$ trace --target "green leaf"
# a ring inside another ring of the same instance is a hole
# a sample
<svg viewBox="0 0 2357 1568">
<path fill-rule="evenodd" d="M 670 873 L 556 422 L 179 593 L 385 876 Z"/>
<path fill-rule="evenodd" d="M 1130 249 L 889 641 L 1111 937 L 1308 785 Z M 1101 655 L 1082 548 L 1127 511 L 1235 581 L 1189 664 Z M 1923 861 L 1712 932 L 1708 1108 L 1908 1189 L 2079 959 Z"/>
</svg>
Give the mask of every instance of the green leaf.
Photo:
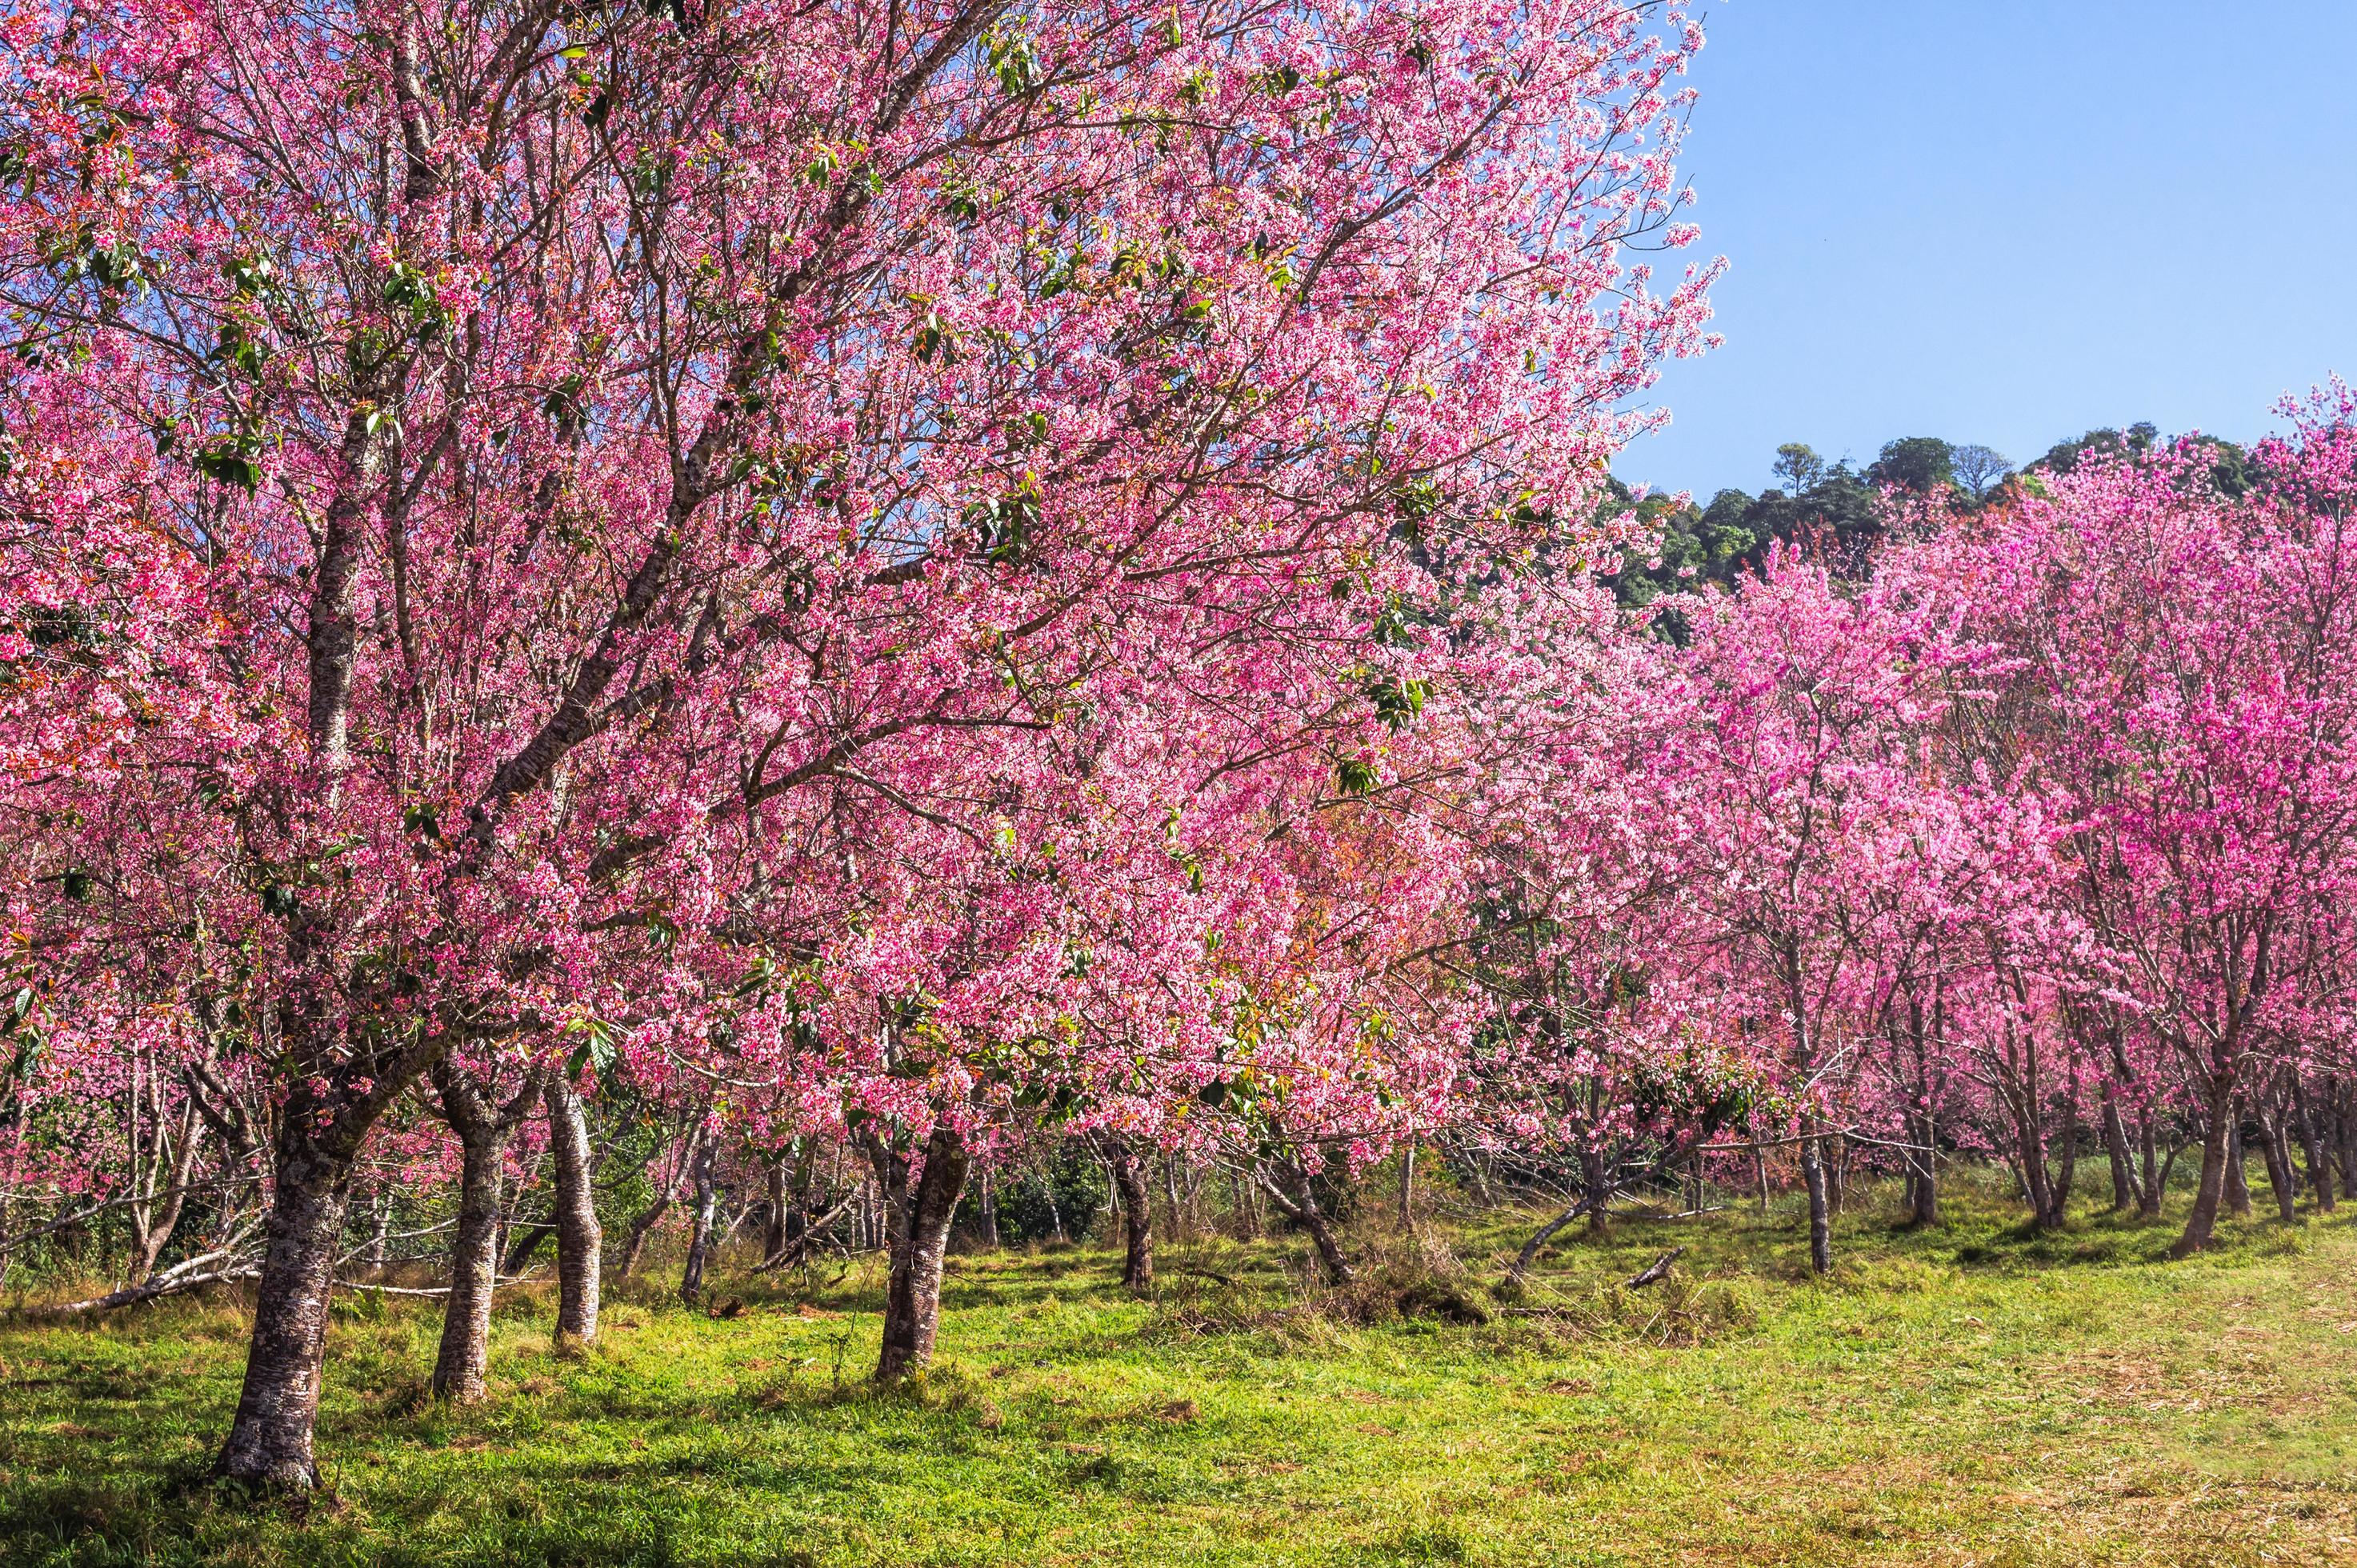
<svg viewBox="0 0 2357 1568">
<path fill-rule="evenodd" d="M 194 464 L 199 472 L 222 483 L 234 485 L 251 493 L 258 489 L 263 475 L 260 466 L 242 439 L 226 439 L 213 444 L 198 456 Z"/>
</svg>

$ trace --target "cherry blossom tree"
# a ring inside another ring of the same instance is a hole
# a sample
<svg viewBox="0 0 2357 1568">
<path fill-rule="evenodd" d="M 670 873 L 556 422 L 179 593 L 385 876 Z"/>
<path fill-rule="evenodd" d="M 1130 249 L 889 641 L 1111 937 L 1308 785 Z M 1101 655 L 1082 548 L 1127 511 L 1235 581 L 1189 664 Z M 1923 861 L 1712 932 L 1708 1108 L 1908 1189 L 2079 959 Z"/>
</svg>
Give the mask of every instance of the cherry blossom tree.
<svg viewBox="0 0 2357 1568">
<path fill-rule="evenodd" d="M 1652 5 L 932 6 L 315 5 L 232 15 L 124 0 L 9 16 L 0 205 L 5 574 L 37 585 L 2 643 L 11 811 L 48 825 L 46 856 L 9 895 L 55 1006 L 142 943 L 164 954 L 183 997 L 229 997 L 232 1043 L 272 1090 L 271 1208 L 247 1379 L 221 1469 L 265 1486 L 309 1486 L 328 1297 L 357 1161 L 388 1108 L 449 1061 L 502 1085 L 553 1063 L 573 1025 L 623 1027 L 644 1059 L 722 1079 L 748 1049 L 793 1059 L 809 1100 L 886 1118 L 926 1216 L 962 1164 L 947 1064 L 1051 1037 L 1073 940 L 1148 907 L 1127 875 L 1165 846 L 1178 783 L 1139 761 L 1083 767 L 1106 722 L 1262 714 L 1272 756 L 1313 746 L 1379 775 L 1385 719 L 1356 694 L 1430 593 L 1398 525 L 1462 535 L 1511 560 L 1570 530 L 1662 355 L 1700 347 L 1708 267 L 1657 292 L 1631 242 L 1677 244 L 1678 74 L 1700 36 L 1678 11 Z M 927 1338 L 931 1243 L 913 1241 L 893 1287 Z"/>
</svg>

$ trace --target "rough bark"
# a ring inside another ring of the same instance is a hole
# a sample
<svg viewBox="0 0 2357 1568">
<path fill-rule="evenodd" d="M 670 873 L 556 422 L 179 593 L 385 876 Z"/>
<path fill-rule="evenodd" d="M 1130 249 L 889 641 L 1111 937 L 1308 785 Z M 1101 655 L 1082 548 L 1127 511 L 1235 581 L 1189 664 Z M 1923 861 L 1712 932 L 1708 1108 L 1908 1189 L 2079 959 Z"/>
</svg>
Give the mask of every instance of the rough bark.
<svg viewBox="0 0 2357 1568">
<path fill-rule="evenodd" d="M 350 1194 L 352 1161 L 339 1149 L 315 1146 L 300 1117 L 287 1116 L 274 1152 L 274 1185 L 244 1380 L 232 1427 L 215 1470 L 228 1478 L 267 1489 L 306 1490 L 318 1486 L 314 1436 L 336 1256 Z"/>
<path fill-rule="evenodd" d="M 559 1305 L 554 1332 L 559 1343 L 591 1344 L 597 1337 L 600 1304 L 602 1233 L 595 1205 L 594 1165 L 586 1111 L 571 1082 L 560 1072 L 552 1074 L 544 1097 L 555 1176 L 555 1221 L 558 1241 Z"/>
<path fill-rule="evenodd" d="M 484 1398 L 488 1355 L 488 1338 L 495 1278 L 500 1167 L 505 1140 L 483 1134 L 463 1136 L 459 1206 L 451 1253 L 449 1293 L 430 1388 L 435 1396 L 458 1403 L 473 1402 Z"/>
<path fill-rule="evenodd" d="M 506 1147 L 527 1106 L 539 1096 L 537 1081 L 530 1083 L 506 1106 L 496 1106 L 465 1070 L 445 1060 L 430 1070 L 442 1113 L 459 1139 L 462 1155 L 459 1205 L 451 1256 L 451 1277 L 431 1389 L 434 1396 L 457 1403 L 471 1403 L 484 1398 L 490 1322 L 497 1274 L 501 1180 Z"/>
<path fill-rule="evenodd" d="M 895 1167 L 886 1186 L 893 1197 L 890 1233 L 890 1269 L 880 1354 L 875 1376 L 879 1384 L 898 1381 L 931 1363 L 938 1328 L 941 1294 L 950 1228 L 971 1166 L 971 1156 L 961 1134 L 945 1122 L 940 1122 L 925 1144 L 923 1167 L 910 1188 L 906 1157 L 878 1151 L 878 1163 Z"/>
</svg>

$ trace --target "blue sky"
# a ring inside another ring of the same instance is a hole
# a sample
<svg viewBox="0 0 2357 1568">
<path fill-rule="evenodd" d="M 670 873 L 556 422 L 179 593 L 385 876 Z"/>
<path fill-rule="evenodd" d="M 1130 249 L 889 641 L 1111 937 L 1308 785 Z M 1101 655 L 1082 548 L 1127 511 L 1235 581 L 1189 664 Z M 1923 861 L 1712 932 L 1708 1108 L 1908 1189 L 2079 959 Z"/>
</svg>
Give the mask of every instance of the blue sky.
<svg viewBox="0 0 2357 1568">
<path fill-rule="evenodd" d="M 2270 405 L 2335 371 L 2357 381 L 2357 0 L 1726 0 L 1702 6 L 1710 38 L 1691 76 L 1701 94 L 1684 162 L 1698 194 L 1703 250 L 1731 258 L 1715 301 L 1723 349 L 1672 367 L 1653 397 L 1674 413 L 1672 430 L 1640 443 L 1617 466 L 1625 478 L 1706 497 L 1720 487 L 1764 488 L 1777 444 L 1804 439 L 1827 456 L 1869 459 L 1884 440 L 1914 434 L 1986 444 L 2025 462 L 2064 435 L 2139 419 L 2246 440 L 2271 427 Z"/>
</svg>

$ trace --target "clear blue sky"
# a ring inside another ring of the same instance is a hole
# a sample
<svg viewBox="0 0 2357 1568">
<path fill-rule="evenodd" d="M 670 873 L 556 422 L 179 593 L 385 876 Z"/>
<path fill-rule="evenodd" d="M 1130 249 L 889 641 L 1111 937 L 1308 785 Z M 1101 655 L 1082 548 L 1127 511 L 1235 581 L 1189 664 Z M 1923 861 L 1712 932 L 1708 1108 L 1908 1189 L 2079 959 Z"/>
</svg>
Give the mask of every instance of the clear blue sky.
<svg viewBox="0 0 2357 1568">
<path fill-rule="evenodd" d="M 1918 434 L 1988 444 L 2021 463 L 2084 428 L 2137 421 L 2246 440 L 2272 427 L 2273 402 L 2337 371 L 2357 381 L 2357 0 L 1728 0 L 1702 6 L 1710 38 L 1691 76 L 1701 94 L 1685 155 L 1706 251 L 1727 253 L 1733 265 L 1715 295 L 1723 349 L 1672 367 L 1653 398 L 1673 409 L 1674 427 L 1625 454 L 1618 471 L 1659 489 L 1764 489 L 1776 445 L 1803 439 L 1829 457 L 1870 458 L 1885 439 Z"/>
</svg>

